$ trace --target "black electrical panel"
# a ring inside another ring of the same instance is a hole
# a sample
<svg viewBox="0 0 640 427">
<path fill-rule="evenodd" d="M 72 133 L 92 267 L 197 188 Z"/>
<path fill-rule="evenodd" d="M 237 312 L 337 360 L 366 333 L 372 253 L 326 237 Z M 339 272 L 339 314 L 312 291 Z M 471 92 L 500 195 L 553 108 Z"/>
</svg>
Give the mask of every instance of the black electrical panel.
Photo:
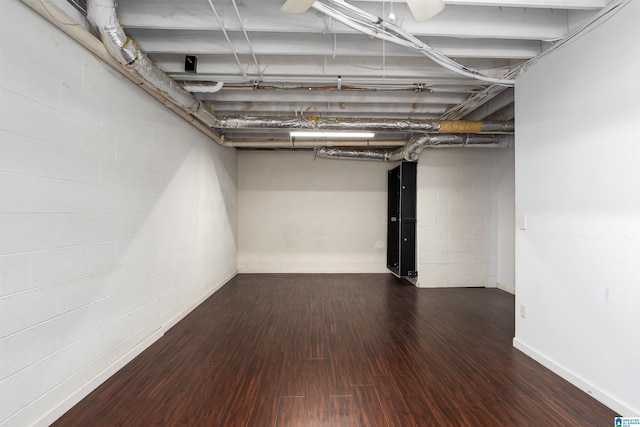
<svg viewBox="0 0 640 427">
<path fill-rule="evenodd" d="M 387 267 L 396 275 L 400 277 L 417 277 L 416 264 L 416 162 L 403 162 L 397 167 L 388 172 L 388 205 L 387 228 Z"/>
</svg>

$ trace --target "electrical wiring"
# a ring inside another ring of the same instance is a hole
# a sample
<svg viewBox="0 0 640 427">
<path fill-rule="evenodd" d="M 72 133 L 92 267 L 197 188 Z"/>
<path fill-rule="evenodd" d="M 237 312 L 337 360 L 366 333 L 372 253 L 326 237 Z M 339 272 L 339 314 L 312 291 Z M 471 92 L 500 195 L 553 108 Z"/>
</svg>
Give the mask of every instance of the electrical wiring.
<svg viewBox="0 0 640 427">
<path fill-rule="evenodd" d="M 259 62 L 256 57 L 253 47 L 248 34 L 243 20 L 237 5 L 236 0 L 232 0 L 232 4 L 239 22 L 246 41 L 248 46 L 255 65 L 258 71 L 258 73 L 261 79 L 263 78 L 263 73 L 260 66 Z"/>
<path fill-rule="evenodd" d="M 586 22 L 562 39 L 537 56 L 524 63 L 514 71 L 518 74 L 522 74 L 527 69 L 536 63 L 542 58 L 548 55 L 552 52 L 569 43 L 583 36 L 601 25 L 605 22 L 621 9 L 628 4 L 632 0 L 614 0 L 605 7 L 598 13 Z"/>
<path fill-rule="evenodd" d="M 463 76 L 507 87 L 513 87 L 516 81 L 512 79 L 490 77 L 477 70 L 466 67 L 452 60 L 394 24 L 377 17 L 341 0 L 329 0 L 335 5 L 343 9 L 352 16 L 317 0 L 312 6 L 314 9 L 366 35 L 403 46 L 418 51 L 446 69 Z"/>
<path fill-rule="evenodd" d="M 562 39 L 540 54 L 530 60 L 517 65 L 501 79 L 488 76 L 478 70 L 467 67 L 449 58 L 431 47 L 393 23 L 364 11 L 342 0 L 329 0 L 332 4 L 361 19 L 357 19 L 318 0 L 313 4 L 313 8 L 350 27 L 369 36 L 387 41 L 416 50 L 423 54 L 444 68 L 463 76 L 490 83 L 499 87 L 513 87 L 515 83 L 515 78 L 542 58 L 564 45 L 594 29 L 632 0 L 617 0 L 612 2 L 591 19 L 566 37 Z M 496 89 L 491 87 L 486 95 L 493 93 Z"/>
<path fill-rule="evenodd" d="M 224 24 L 212 1 L 213 0 L 208 0 L 211 9 L 215 16 L 222 31 L 227 42 L 231 49 L 236 62 L 244 78 L 247 79 L 247 73 L 246 73 L 234 47 L 224 26 Z"/>
<path fill-rule="evenodd" d="M 596 28 L 610 18 L 623 7 L 632 0 L 616 0 L 603 9 L 597 14 L 563 39 L 535 57 L 519 65 L 506 75 L 507 78 L 514 78 L 523 73 L 529 68 L 534 65 L 541 59 L 552 53 L 554 51 L 586 34 Z M 492 85 L 479 92 L 475 93 L 463 102 L 450 109 L 438 118 L 442 120 L 451 120 L 462 117 L 472 111 L 478 106 L 495 96 L 503 90 L 503 87 L 496 85 Z"/>
</svg>

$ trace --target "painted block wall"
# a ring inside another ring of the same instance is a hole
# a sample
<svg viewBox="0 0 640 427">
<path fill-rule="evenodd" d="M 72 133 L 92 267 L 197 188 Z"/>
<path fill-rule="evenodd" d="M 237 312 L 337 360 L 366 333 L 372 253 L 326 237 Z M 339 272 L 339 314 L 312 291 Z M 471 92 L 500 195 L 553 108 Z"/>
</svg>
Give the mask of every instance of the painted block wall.
<svg viewBox="0 0 640 427">
<path fill-rule="evenodd" d="M 630 1 L 623 10 L 582 37 L 544 59 L 518 79 L 516 90 L 516 214 L 527 216 L 527 230 L 516 230 L 516 312 L 524 305 L 526 317 L 517 316 L 514 345 L 624 416 L 640 415 L 640 364 L 637 359 L 640 352 L 640 271 L 638 264 L 640 249 L 640 148 L 637 125 L 640 114 L 638 69 L 640 65 L 640 28 L 636 22 L 640 12 L 640 2 Z"/>
<path fill-rule="evenodd" d="M 314 152 L 284 152 L 240 151 L 238 155 L 239 205 L 239 243 L 238 268 L 240 272 L 321 272 L 386 273 L 386 234 L 387 170 L 394 166 L 379 162 L 314 159 Z"/>
<path fill-rule="evenodd" d="M 513 149 L 431 149 L 424 151 L 418 165 L 418 206 L 417 217 L 418 287 L 496 287 L 498 270 L 498 245 L 505 248 L 513 245 L 513 215 L 508 211 L 513 209 L 513 193 L 508 191 L 513 185 L 508 172 L 513 166 Z M 513 272 L 509 268 L 508 257 L 501 268 L 501 280 L 506 283 L 513 283 Z M 506 230 L 499 237 L 499 230 Z"/>
<path fill-rule="evenodd" d="M 56 29 L 17 0 L 0 0 L 0 426 L 47 425 L 161 335 L 165 330 L 236 273 L 237 158 L 234 150 L 219 147 Z"/>
<path fill-rule="evenodd" d="M 515 149 L 510 150 L 501 150 L 496 152 L 495 162 L 493 171 L 494 195 L 497 199 L 497 270 L 496 287 L 513 294 L 516 294 L 515 271 L 515 233 L 516 229 L 515 218 Z"/>
</svg>

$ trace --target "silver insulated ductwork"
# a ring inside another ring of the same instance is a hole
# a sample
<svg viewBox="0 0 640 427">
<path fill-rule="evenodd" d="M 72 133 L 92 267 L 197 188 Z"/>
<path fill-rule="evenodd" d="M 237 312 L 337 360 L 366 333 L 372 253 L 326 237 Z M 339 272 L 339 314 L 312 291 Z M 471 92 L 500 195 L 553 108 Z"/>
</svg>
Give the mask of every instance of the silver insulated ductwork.
<svg viewBox="0 0 640 427">
<path fill-rule="evenodd" d="M 439 134 L 437 135 L 424 135 L 414 136 L 405 146 L 392 150 L 387 149 L 349 148 L 317 147 L 315 151 L 317 157 L 330 159 L 373 160 L 389 162 L 406 161 L 416 162 L 425 148 L 469 147 L 484 148 L 508 148 L 513 146 L 513 135 L 483 135 L 461 134 Z"/>
<path fill-rule="evenodd" d="M 164 72 L 139 49 L 135 41 L 127 36 L 118 19 L 114 0 L 87 0 L 87 17 L 89 21 L 96 29 L 109 53 L 124 67 L 141 78 L 143 82 L 159 92 L 170 101 L 186 111 L 211 128 L 219 127 L 219 123 L 215 115 L 209 107 L 183 88 L 180 84 L 175 81 Z M 219 137 L 218 143 L 223 143 L 223 138 Z"/>
<path fill-rule="evenodd" d="M 389 131 L 404 132 L 437 133 L 506 133 L 515 131 L 513 122 L 493 121 L 453 121 L 410 119 L 386 119 L 321 117 L 311 116 L 278 117 L 220 116 L 218 120 L 221 128 L 232 129 L 294 129 L 317 130 Z"/>
</svg>

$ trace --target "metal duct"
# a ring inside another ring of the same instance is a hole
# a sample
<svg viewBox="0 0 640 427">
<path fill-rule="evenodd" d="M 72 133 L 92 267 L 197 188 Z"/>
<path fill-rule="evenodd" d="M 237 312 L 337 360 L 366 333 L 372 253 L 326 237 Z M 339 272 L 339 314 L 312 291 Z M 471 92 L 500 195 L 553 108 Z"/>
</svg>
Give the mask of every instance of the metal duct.
<svg viewBox="0 0 640 427">
<path fill-rule="evenodd" d="M 218 116 L 219 128 L 232 129 L 286 129 L 343 130 L 389 131 L 408 132 L 449 133 L 510 133 L 514 131 L 514 122 L 490 121 L 485 122 L 477 121 L 452 121 L 409 119 L 404 120 L 398 119 L 337 118 L 318 117 L 314 116 L 276 117 L 224 116 Z"/>
<path fill-rule="evenodd" d="M 388 150 L 379 149 L 357 148 L 344 148 L 322 147 L 316 147 L 314 150 L 317 157 L 330 159 L 353 160 L 374 160 L 388 162 Z"/>
<path fill-rule="evenodd" d="M 87 0 L 87 17 L 89 21 L 96 29 L 109 52 L 119 63 L 138 76 L 147 84 L 159 92 L 169 100 L 212 128 L 219 127 L 218 119 L 208 106 L 200 101 L 165 73 L 139 49 L 135 41 L 127 36 L 118 19 L 114 0 Z M 224 138 L 219 136 L 215 141 L 224 144 Z"/>
<path fill-rule="evenodd" d="M 503 145 L 507 147 L 511 141 L 512 135 L 482 135 L 460 134 L 449 134 L 445 135 L 421 135 L 412 137 L 410 141 L 405 146 L 390 152 L 388 157 L 391 162 L 406 160 L 407 161 L 418 161 L 423 149 L 429 147 L 442 147 L 446 146 L 481 147 L 489 145 L 495 147 Z"/>
<path fill-rule="evenodd" d="M 315 152 L 317 157 L 335 159 L 340 159 L 375 160 L 389 162 L 406 161 L 417 162 L 422 152 L 426 148 L 474 147 L 495 148 L 507 148 L 512 146 L 513 142 L 513 135 L 482 135 L 460 134 L 440 134 L 438 135 L 421 135 L 412 137 L 410 141 L 404 146 L 393 150 L 385 149 L 370 149 L 366 148 L 360 149 L 325 147 L 316 147 Z"/>
</svg>

